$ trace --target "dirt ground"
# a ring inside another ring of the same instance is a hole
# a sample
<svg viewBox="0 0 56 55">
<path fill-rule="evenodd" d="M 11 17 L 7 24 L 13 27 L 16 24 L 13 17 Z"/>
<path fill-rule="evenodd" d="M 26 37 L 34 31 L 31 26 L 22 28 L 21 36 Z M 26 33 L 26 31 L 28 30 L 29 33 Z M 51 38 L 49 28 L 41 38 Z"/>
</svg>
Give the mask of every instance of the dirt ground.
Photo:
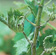
<svg viewBox="0 0 56 55">
<path fill-rule="evenodd" d="M 3 52 L 0 52 L 0 55 L 9 55 Z"/>
</svg>

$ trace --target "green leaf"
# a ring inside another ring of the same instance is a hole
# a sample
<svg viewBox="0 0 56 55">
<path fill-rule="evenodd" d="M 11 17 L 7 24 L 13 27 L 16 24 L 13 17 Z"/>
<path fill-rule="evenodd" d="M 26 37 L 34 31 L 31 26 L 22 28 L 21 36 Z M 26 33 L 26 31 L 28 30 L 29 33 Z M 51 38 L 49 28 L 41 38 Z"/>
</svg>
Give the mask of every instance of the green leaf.
<svg viewBox="0 0 56 55">
<path fill-rule="evenodd" d="M 48 37 L 47 35 L 43 41 L 43 45 L 45 48 L 46 49 L 53 48 L 51 47 L 56 47 L 56 40 L 54 41 L 53 41 L 55 36 L 49 35 Z M 55 37 L 55 39 L 56 39 L 56 38 Z"/>
<path fill-rule="evenodd" d="M 25 0 L 26 3 L 31 10 L 32 14 L 36 17 L 38 10 L 38 5 L 37 5 L 32 1 L 34 0 Z"/>
<path fill-rule="evenodd" d="M 27 53 L 25 52 L 23 52 L 19 55 L 27 55 Z"/>
<path fill-rule="evenodd" d="M 27 51 L 27 47 L 28 43 L 26 39 L 24 38 L 20 40 L 16 42 L 17 43 L 13 46 L 17 48 L 16 51 L 16 55 L 18 55 L 22 53 L 23 51 Z"/>
<path fill-rule="evenodd" d="M 16 47 L 16 55 L 22 54 L 26 53 L 26 55 L 29 54 L 28 51 L 28 46 L 29 44 L 25 38 L 21 39 L 15 42 L 17 43 L 13 46 Z M 31 33 L 28 38 L 31 39 L 33 34 L 34 33 Z M 19 49 L 20 49 L 20 50 L 19 51 Z"/>
<path fill-rule="evenodd" d="M 41 54 L 43 51 L 43 47 L 39 47 L 37 50 L 37 55 L 41 55 Z"/>
<path fill-rule="evenodd" d="M 34 27 L 26 20 L 25 19 L 24 27 L 24 31 L 27 35 L 28 36 L 32 31 Z M 31 14 L 26 18 L 32 22 L 34 22 L 34 16 Z"/>
<path fill-rule="evenodd" d="M 16 42 L 21 39 L 25 37 L 24 36 L 23 33 L 16 33 L 15 37 L 12 39 Z"/>
<path fill-rule="evenodd" d="M 42 34 L 43 35 L 39 37 L 40 42 L 39 40 L 40 46 L 43 46 L 43 41 L 45 37 L 51 35 L 55 35 L 56 33 L 56 31 L 52 29 L 48 29 L 44 31 L 46 32 Z"/>
</svg>

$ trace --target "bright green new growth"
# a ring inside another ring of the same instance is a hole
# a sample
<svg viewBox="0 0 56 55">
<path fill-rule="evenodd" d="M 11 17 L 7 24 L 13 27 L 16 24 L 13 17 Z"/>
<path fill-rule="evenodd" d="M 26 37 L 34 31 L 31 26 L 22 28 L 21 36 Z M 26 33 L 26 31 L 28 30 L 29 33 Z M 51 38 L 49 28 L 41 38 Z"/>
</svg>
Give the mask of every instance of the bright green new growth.
<svg viewBox="0 0 56 55">
<path fill-rule="evenodd" d="M 3 20 L 5 24 L 11 29 L 16 32 L 22 32 L 23 30 L 24 22 L 24 18 L 22 17 L 23 15 L 20 11 L 16 10 L 12 10 L 12 9 L 8 12 L 8 16 L 6 17 L 3 16 L 5 15 L 1 15 L 0 17 L 0 21 L 1 19 L 3 23 Z"/>
</svg>

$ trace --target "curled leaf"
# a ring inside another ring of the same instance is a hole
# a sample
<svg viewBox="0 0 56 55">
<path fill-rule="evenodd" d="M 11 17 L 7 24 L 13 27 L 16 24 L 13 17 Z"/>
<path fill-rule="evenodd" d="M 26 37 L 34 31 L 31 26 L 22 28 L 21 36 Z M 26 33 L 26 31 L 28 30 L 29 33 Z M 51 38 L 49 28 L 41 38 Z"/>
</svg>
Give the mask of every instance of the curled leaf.
<svg viewBox="0 0 56 55">
<path fill-rule="evenodd" d="M 56 51 L 56 39 L 54 42 L 54 37 L 56 36 L 50 35 L 48 37 L 47 35 L 43 41 L 43 45 L 46 52 L 51 52 Z"/>
</svg>

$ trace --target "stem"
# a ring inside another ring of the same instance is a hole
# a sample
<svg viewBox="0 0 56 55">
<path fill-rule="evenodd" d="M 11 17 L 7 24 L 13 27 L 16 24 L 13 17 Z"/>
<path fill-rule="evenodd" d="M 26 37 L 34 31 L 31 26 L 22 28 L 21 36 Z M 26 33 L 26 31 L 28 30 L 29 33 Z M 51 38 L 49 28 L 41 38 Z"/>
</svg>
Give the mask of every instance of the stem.
<svg viewBox="0 0 56 55">
<path fill-rule="evenodd" d="M 3 17 L 2 20 L 0 17 L 0 21 L 6 25 L 12 30 L 15 32 L 17 32 L 13 30 L 8 23 L 4 20 L 3 21 Z"/>
<path fill-rule="evenodd" d="M 36 55 L 36 44 L 35 46 L 32 42 L 31 47 L 31 55 Z"/>
<path fill-rule="evenodd" d="M 45 5 L 45 6 L 51 2 L 53 0 L 49 0 Z"/>
<path fill-rule="evenodd" d="M 56 30 L 56 28 L 52 25 L 50 23 L 46 23 L 46 24 L 55 30 Z M 45 20 L 42 20 L 43 23 L 45 23 Z"/>
<path fill-rule="evenodd" d="M 31 24 L 36 27 L 36 24 L 35 24 L 30 21 L 25 17 L 26 20 Z"/>
<path fill-rule="evenodd" d="M 46 51 L 44 51 L 40 54 L 43 55 L 44 55 Z"/>
<path fill-rule="evenodd" d="M 24 31 L 23 33 L 27 41 L 30 43 L 30 41 L 27 37 Z"/>
<path fill-rule="evenodd" d="M 0 21 L 4 23 L 4 24 L 8 26 L 7 22 L 4 20 L 0 18 Z"/>
<path fill-rule="evenodd" d="M 36 45 L 37 39 L 39 35 L 39 30 L 41 29 L 36 27 L 35 30 L 35 32 L 33 42 L 31 46 L 32 54 L 32 55 L 36 55 Z M 39 6 L 37 17 L 36 24 L 38 26 L 40 26 L 41 16 L 42 11 L 44 3 L 44 0 L 41 0 L 41 2 Z"/>
<path fill-rule="evenodd" d="M 48 25 L 55 30 L 56 30 L 56 28 L 52 25 L 49 23 L 46 24 Z"/>
</svg>

